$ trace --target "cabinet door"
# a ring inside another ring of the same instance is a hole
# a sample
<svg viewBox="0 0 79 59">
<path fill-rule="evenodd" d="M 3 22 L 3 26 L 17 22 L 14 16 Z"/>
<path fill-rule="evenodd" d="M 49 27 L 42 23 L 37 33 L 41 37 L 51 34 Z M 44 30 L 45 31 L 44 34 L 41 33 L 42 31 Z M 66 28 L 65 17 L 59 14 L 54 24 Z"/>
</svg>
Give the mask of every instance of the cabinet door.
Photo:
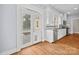
<svg viewBox="0 0 79 59">
<path fill-rule="evenodd" d="M 53 30 L 46 30 L 47 36 L 47 41 L 51 42 L 49 43 L 54 42 L 54 34 Z"/>
<path fill-rule="evenodd" d="M 66 29 L 59 29 L 58 32 L 58 40 L 65 36 L 66 34 Z"/>
<path fill-rule="evenodd" d="M 62 29 L 61 29 L 59 30 L 58 31 L 58 41 L 61 37 L 62 38 L 63 33 L 62 35 Z"/>
<path fill-rule="evenodd" d="M 66 29 L 64 29 L 62 30 L 63 36 L 63 38 L 66 34 Z"/>
</svg>

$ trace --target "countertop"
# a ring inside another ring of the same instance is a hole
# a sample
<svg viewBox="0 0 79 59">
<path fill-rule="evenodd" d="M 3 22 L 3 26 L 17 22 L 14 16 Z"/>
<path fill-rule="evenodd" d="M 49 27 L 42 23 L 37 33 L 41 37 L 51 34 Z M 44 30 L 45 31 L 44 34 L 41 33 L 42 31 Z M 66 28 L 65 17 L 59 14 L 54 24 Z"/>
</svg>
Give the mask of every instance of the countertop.
<svg viewBox="0 0 79 59">
<path fill-rule="evenodd" d="M 45 30 L 57 30 L 64 29 L 68 29 L 66 28 L 48 28 Z"/>
<path fill-rule="evenodd" d="M 57 28 L 57 26 L 46 26 L 46 30 L 57 30 L 64 29 L 68 29 L 70 28 L 66 26 Z"/>
</svg>

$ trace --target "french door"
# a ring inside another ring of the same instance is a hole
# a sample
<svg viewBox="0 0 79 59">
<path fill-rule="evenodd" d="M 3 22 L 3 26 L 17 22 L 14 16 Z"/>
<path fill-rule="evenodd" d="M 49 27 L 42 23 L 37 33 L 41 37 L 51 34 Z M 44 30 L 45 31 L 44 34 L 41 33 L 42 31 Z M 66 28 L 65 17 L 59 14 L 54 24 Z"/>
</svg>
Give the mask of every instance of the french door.
<svg viewBox="0 0 79 59">
<path fill-rule="evenodd" d="M 20 49 L 34 44 L 35 44 L 41 41 L 42 37 L 41 33 L 42 35 L 42 29 L 41 28 L 42 24 L 41 19 L 42 21 L 40 13 L 38 13 L 38 12 L 24 7 L 18 6 L 17 11 L 17 49 L 21 50 Z"/>
<path fill-rule="evenodd" d="M 32 28 L 31 21 L 31 13 L 33 12 L 25 8 L 22 8 L 22 34 L 21 32 L 22 38 L 22 46 L 23 48 L 31 45 L 32 43 L 31 34 L 32 30 L 31 26 Z"/>
<path fill-rule="evenodd" d="M 32 14 L 31 18 L 32 22 L 32 43 L 34 44 L 40 42 L 42 39 L 42 33 L 41 26 L 42 28 L 41 16 L 39 13 L 35 12 L 36 13 Z"/>
</svg>

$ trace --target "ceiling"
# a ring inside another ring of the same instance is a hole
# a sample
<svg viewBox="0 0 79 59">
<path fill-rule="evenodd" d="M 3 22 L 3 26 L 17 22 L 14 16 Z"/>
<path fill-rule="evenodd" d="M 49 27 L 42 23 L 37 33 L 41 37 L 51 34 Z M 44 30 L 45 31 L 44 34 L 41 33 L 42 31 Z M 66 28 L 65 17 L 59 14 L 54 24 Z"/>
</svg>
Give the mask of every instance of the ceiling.
<svg viewBox="0 0 79 59">
<path fill-rule="evenodd" d="M 79 14 L 79 4 L 55 4 L 53 5 L 52 3 L 52 6 L 61 12 L 66 13 L 70 15 L 72 15 Z"/>
<path fill-rule="evenodd" d="M 79 15 L 79 4 L 37 4 L 39 5 L 35 5 L 42 8 L 46 8 L 47 5 L 54 7 L 54 8 L 63 13 L 68 13 L 66 14 L 73 15 L 78 14 Z M 78 9 L 74 9 L 74 8 L 78 8 Z"/>
</svg>

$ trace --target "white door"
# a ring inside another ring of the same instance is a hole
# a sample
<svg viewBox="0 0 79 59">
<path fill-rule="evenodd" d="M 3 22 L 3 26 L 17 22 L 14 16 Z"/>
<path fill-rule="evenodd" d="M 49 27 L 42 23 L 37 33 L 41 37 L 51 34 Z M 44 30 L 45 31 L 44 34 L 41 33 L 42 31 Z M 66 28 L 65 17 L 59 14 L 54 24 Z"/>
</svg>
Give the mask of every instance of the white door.
<svg viewBox="0 0 79 59">
<path fill-rule="evenodd" d="M 34 12 L 36 13 L 32 14 L 32 19 L 31 17 L 32 23 L 32 43 L 34 44 L 40 42 L 42 39 L 42 34 L 41 36 L 42 32 L 41 28 L 42 24 L 41 19 L 42 21 L 40 13 Z"/>
<path fill-rule="evenodd" d="M 31 45 L 37 43 L 41 41 L 41 35 L 42 37 L 41 33 L 42 35 L 41 30 L 41 24 L 42 26 L 41 21 L 41 17 L 39 13 L 33 10 L 28 9 L 26 8 L 18 7 L 17 12 L 17 20 L 18 18 L 17 23 L 17 48 L 20 49 Z M 36 20 L 37 19 L 39 20 Z M 35 25 L 36 24 L 38 25 Z"/>
<path fill-rule="evenodd" d="M 75 33 L 79 33 L 79 19 L 75 19 L 73 22 L 73 32 Z"/>
<path fill-rule="evenodd" d="M 32 33 L 31 29 L 32 31 L 31 26 L 31 17 L 32 11 L 29 10 L 25 8 L 23 8 L 22 11 L 22 38 L 23 36 L 22 42 L 22 46 L 23 48 L 31 45 L 32 43 L 31 36 L 31 31 Z"/>
</svg>

